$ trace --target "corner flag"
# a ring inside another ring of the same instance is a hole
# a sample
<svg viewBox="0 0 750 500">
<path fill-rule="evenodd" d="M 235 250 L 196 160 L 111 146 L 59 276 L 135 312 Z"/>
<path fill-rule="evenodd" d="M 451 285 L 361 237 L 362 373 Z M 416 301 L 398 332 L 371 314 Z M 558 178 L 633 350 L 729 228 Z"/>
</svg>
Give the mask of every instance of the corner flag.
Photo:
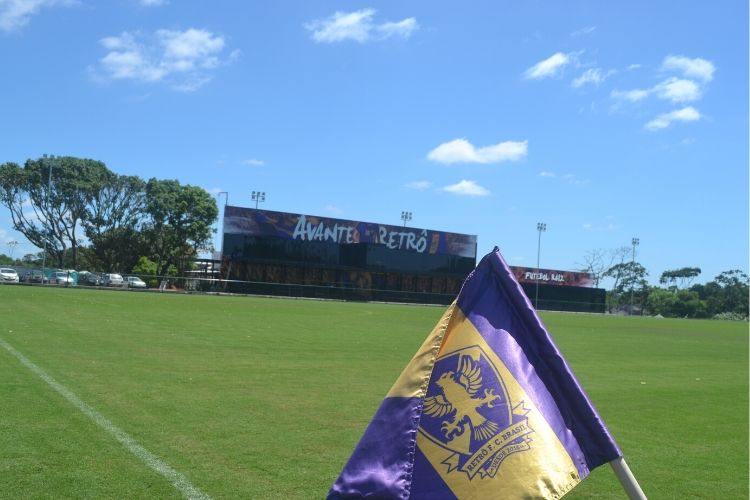
<svg viewBox="0 0 750 500">
<path fill-rule="evenodd" d="M 456 301 L 451 305 L 390 390 L 329 493 L 328 499 L 351 498 L 437 499 L 446 498 L 560 498 L 588 475 L 593 468 L 621 457 L 622 453 L 580 386 L 498 251 L 486 255 L 466 280 Z"/>
</svg>

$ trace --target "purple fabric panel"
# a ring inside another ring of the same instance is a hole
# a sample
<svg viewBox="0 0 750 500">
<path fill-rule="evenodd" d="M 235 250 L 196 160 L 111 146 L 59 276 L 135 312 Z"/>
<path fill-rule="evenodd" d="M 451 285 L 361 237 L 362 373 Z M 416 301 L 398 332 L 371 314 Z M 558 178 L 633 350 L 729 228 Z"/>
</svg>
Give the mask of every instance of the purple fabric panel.
<svg viewBox="0 0 750 500">
<path fill-rule="evenodd" d="M 340 475 L 329 492 L 328 499 L 345 499 L 358 498 L 381 499 L 409 499 L 419 413 L 421 409 L 422 400 L 418 398 L 398 398 L 385 398 Z"/>
<path fill-rule="evenodd" d="M 421 451 L 417 447 L 415 457 L 413 479 L 409 500 L 455 500 L 456 496 L 452 492 Z"/>
<path fill-rule="evenodd" d="M 594 468 L 621 456 L 620 450 L 557 348 L 499 252 L 493 252 L 484 257 L 476 269 L 465 282 L 458 299 L 458 305 L 503 361 L 516 379 L 520 383 L 559 438 L 576 465 L 582 480 Z"/>
</svg>

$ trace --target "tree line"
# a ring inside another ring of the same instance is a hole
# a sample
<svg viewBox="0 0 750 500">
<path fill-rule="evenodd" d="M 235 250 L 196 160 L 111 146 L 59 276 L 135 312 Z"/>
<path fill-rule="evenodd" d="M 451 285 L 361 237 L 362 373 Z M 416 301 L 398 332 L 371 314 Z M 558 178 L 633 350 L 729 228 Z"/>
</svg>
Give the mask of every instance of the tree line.
<svg viewBox="0 0 750 500">
<path fill-rule="evenodd" d="M 187 270 L 201 248 L 209 248 L 218 211 L 214 198 L 202 188 L 183 184 L 176 180 L 150 179 L 146 181 L 137 176 L 119 175 L 109 170 L 102 161 L 67 156 L 56 157 L 46 156 L 27 160 L 23 166 L 10 162 L 0 165 L 0 203 L 10 210 L 14 229 L 20 232 L 34 245 L 46 250 L 39 255 L 59 268 L 86 269 L 109 272 L 127 272 L 137 266 L 150 268 L 156 276 Z M 37 256 L 27 255 L 24 260 L 36 260 Z"/>
<path fill-rule="evenodd" d="M 629 247 L 625 246 L 608 251 L 594 250 L 586 254 L 579 270 L 590 273 L 597 288 L 603 280 L 608 278 L 613 283 L 607 293 L 607 311 L 659 315 L 671 317 L 747 319 L 750 299 L 749 279 L 747 274 L 739 270 L 728 270 L 721 273 L 712 280 L 704 284 L 692 284 L 693 280 L 702 273 L 700 267 L 684 267 L 664 271 L 659 278 L 659 286 L 650 286 L 646 278 L 650 275 L 645 267 L 636 261 Z"/>
</svg>

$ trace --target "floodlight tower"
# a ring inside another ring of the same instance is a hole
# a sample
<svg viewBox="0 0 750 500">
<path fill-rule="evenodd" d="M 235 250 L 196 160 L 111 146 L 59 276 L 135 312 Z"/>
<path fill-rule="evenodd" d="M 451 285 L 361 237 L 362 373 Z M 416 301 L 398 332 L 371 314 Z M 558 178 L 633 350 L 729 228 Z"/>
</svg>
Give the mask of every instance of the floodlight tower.
<svg viewBox="0 0 750 500">
<path fill-rule="evenodd" d="M 220 251 L 220 259 L 223 259 L 223 237 L 224 223 L 223 218 L 224 220 L 226 206 L 228 205 L 228 192 L 223 191 L 216 194 L 219 199 L 223 194 L 225 197 L 225 202 L 224 207 L 222 210 L 222 230 L 219 236 L 221 240 Z"/>
<path fill-rule="evenodd" d="M 251 195 L 251 199 L 256 202 L 255 203 L 255 208 L 257 211 L 258 207 L 259 202 L 265 202 L 266 196 L 266 192 L 256 191 L 252 191 Z"/>
<path fill-rule="evenodd" d="M 407 221 L 412 221 L 412 212 L 408 211 L 402 211 L 401 214 L 401 219 L 403 222 L 405 228 Z"/>
<path fill-rule="evenodd" d="M 547 227 L 546 223 L 541 223 L 537 223 L 538 239 L 538 246 L 537 267 L 535 301 L 534 308 L 538 308 L 539 277 L 540 273 L 540 258 L 541 238 L 542 232 L 545 232 Z"/>
<path fill-rule="evenodd" d="M 10 258 L 13 259 L 13 256 L 15 248 L 19 244 L 18 241 L 12 240 L 14 241 L 11 241 L 7 242 L 7 245 L 10 249 Z"/>
</svg>

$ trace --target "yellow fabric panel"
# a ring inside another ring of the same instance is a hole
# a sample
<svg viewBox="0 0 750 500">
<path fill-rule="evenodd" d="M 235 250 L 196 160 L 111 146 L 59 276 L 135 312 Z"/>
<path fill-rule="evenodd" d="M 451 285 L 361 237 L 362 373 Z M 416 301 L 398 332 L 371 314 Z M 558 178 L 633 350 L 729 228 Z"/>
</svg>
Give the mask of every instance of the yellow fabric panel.
<svg viewBox="0 0 750 500">
<path fill-rule="evenodd" d="M 417 445 L 436 471 L 459 499 L 480 498 L 559 498 L 572 489 L 580 480 L 577 469 L 559 440 L 522 388 L 470 321 L 455 307 L 450 320 L 450 328 L 439 351 L 439 358 L 468 348 L 481 349 L 495 370 L 496 374 L 505 384 L 510 405 L 526 415 L 526 420 L 497 431 L 472 456 L 464 465 L 464 469 L 457 468 L 458 458 L 462 445 L 457 442 L 451 450 L 444 444 L 433 438 L 421 426 L 417 439 Z M 520 443 L 508 444 L 522 436 L 524 440 Z M 489 467 L 494 476 L 489 475 L 483 467 Z M 498 449 L 505 450 L 498 454 Z"/>
<path fill-rule="evenodd" d="M 425 393 L 436 357 L 445 333 L 449 326 L 454 311 L 460 311 L 455 303 L 448 307 L 440 320 L 414 356 L 404 369 L 399 377 L 385 397 L 422 397 Z"/>
</svg>

